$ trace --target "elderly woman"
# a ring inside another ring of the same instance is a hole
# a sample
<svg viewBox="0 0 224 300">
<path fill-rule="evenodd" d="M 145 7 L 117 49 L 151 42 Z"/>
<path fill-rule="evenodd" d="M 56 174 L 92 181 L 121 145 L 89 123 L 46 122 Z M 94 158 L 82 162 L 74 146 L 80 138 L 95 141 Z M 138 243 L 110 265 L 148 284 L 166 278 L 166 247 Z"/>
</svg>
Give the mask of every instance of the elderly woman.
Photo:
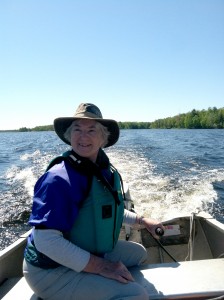
<svg viewBox="0 0 224 300">
<path fill-rule="evenodd" d="M 89 103 L 79 104 L 74 117 L 58 118 L 54 121 L 55 133 L 66 143 L 71 145 L 72 149 L 61 156 L 53 160 L 45 173 L 39 179 L 35 185 L 32 210 L 29 222 L 33 229 L 26 246 L 23 270 L 25 278 L 35 293 L 43 299 L 55 300 L 70 299 L 104 300 L 115 299 L 148 299 L 148 295 L 144 288 L 135 282 L 127 267 L 142 264 L 147 257 L 146 249 L 142 245 L 133 242 L 118 240 L 122 223 L 132 225 L 142 223 L 154 236 L 156 227 L 163 228 L 162 224 L 156 221 L 141 217 L 125 209 L 121 178 L 118 172 L 111 164 L 103 148 L 114 145 L 119 137 L 119 128 L 116 121 L 103 118 L 99 108 Z"/>
</svg>

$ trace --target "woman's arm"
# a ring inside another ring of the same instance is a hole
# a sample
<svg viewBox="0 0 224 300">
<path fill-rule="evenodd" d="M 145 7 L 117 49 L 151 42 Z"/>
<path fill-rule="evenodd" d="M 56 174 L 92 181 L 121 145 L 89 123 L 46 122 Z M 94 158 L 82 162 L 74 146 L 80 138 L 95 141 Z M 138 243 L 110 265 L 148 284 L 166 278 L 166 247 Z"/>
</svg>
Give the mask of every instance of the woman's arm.
<svg viewBox="0 0 224 300">
<path fill-rule="evenodd" d="M 78 272 L 82 271 L 96 274 L 119 281 L 119 282 L 126 283 L 130 281 L 134 281 L 133 277 L 127 269 L 122 262 L 111 262 L 103 258 L 93 255 L 77 246 L 64 238 L 62 233 L 60 231 L 51 229 L 34 229 L 34 242 L 37 250 L 41 252 L 60 264 L 65 266 Z"/>
<path fill-rule="evenodd" d="M 133 226 L 137 225 L 147 229 L 154 237 L 158 239 L 159 237 L 156 233 L 156 229 L 159 228 L 163 230 L 164 231 L 165 229 L 161 222 L 160 222 L 157 220 L 152 219 L 141 216 L 135 213 L 125 209 L 123 223 L 128 225 Z"/>
<path fill-rule="evenodd" d="M 82 249 L 64 238 L 62 232 L 52 229 L 34 229 L 33 236 L 35 245 L 38 251 L 39 251 L 58 263 L 74 270 L 78 272 L 82 271 L 88 263 L 90 258 L 90 253 Z"/>
</svg>

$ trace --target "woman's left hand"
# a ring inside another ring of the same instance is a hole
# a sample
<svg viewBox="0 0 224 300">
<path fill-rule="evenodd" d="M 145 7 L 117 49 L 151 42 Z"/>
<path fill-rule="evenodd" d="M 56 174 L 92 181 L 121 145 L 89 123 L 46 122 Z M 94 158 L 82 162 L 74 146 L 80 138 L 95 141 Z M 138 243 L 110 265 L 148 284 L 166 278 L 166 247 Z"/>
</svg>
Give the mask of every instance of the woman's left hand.
<svg viewBox="0 0 224 300">
<path fill-rule="evenodd" d="M 144 226 L 152 235 L 154 238 L 159 239 L 163 234 L 165 230 L 165 228 L 162 224 L 162 223 L 157 220 L 152 219 L 143 217 L 141 217 L 141 220 L 139 224 Z"/>
</svg>

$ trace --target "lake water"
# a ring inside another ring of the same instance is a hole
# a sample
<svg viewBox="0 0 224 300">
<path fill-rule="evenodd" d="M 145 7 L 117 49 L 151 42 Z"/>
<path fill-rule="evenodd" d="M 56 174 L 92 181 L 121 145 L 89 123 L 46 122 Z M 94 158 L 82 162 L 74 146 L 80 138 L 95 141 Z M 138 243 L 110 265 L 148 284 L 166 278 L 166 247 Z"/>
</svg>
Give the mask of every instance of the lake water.
<svg viewBox="0 0 224 300">
<path fill-rule="evenodd" d="M 120 171 L 124 181 L 128 183 L 136 211 L 150 217 L 163 220 L 186 214 L 203 210 L 208 212 L 224 224 L 224 130 L 121 130 L 120 138 L 117 144 L 105 150 L 115 167 Z M 52 158 L 69 149 L 53 132 L 1 132 L 0 138 L 0 251 L 17 239 L 19 235 L 29 229 L 27 222 L 30 213 L 32 202 L 33 186 L 38 178 L 43 172 Z"/>
</svg>

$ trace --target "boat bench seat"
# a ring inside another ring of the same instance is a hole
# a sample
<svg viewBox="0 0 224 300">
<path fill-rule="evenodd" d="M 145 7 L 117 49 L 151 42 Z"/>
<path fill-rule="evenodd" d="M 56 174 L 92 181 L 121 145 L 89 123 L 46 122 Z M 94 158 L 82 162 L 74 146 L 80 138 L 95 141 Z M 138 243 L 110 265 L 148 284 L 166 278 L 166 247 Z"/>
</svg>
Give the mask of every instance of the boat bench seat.
<svg viewBox="0 0 224 300">
<path fill-rule="evenodd" d="M 140 267 L 134 267 L 130 269 L 135 281 L 144 286 L 147 290 L 149 295 L 149 299 L 211 299 L 211 297 L 223 296 L 224 300 L 224 258 L 215 259 L 171 263 L 151 264 Z"/>
<path fill-rule="evenodd" d="M 149 299 L 208 299 L 211 297 L 224 295 L 224 258 L 219 259 L 203 260 L 187 262 L 168 263 L 158 264 L 153 264 L 130 268 L 131 273 L 137 282 L 145 287 L 149 295 Z M 13 300 L 17 299 L 26 300 L 42 300 L 35 295 L 26 282 L 25 278 L 23 276 L 15 285 L 1 300 Z"/>
<path fill-rule="evenodd" d="M 2 299 L 3 300 L 16 300 L 14 299 L 23 300 L 41 300 L 41 298 L 37 297 L 31 289 L 27 283 L 24 277 L 22 277 L 15 285 Z"/>
</svg>

